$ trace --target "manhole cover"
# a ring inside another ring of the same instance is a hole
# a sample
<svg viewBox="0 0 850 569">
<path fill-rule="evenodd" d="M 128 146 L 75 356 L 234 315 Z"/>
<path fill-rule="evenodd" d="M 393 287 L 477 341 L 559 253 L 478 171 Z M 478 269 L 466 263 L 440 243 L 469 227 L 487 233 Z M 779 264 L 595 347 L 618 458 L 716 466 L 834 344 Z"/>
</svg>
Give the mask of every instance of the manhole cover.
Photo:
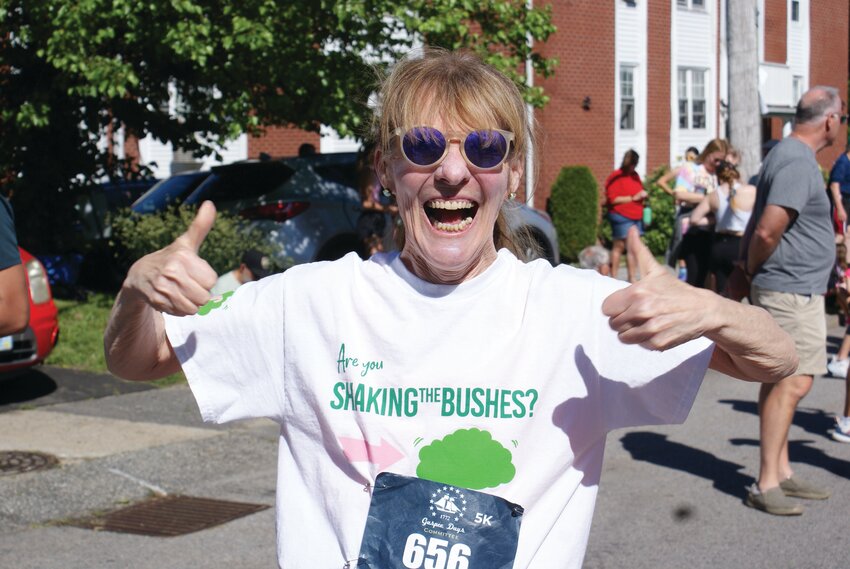
<svg viewBox="0 0 850 569">
<path fill-rule="evenodd" d="M 167 537 L 183 535 L 218 525 L 270 508 L 266 505 L 242 503 L 184 496 L 169 496 L 162 498 L 155 498 L 106 514 L 87 519 L 74 521 L 72 525 L 92 529 L 159 537 Z"/>
<path fill-rule="evenodd" d="M 18 451 L 0 451 L 0 476 L 5 475 L 9 475 L 45 469 L 54 467 L 59 463 L 58 459 L 54 456 L 45 453 Z"/>
</svg>

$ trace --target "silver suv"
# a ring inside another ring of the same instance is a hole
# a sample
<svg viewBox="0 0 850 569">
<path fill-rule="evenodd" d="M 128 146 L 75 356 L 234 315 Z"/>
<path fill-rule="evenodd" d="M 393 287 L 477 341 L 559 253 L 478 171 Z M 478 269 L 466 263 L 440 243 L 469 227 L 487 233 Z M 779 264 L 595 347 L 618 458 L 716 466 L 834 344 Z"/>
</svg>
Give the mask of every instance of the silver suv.
<svg viewBox="0 0 850 569">
<path fill-rule="evenodd" d="M 213 168 L 211 172 L 195 172 L 176 175 L 158 184 L 133 204 L 132 209 L 139 213 L 157 212 L 176 204 L 198 205 L 205 200 L 213 201 L 218 209 L 247 218 L 275 244 L 275 255 L 281 264 L 337 259 L 352 251 L 362 252 L 356 224 L 361 212 L 361 202 L 357 189 L 357 153 L 333 153 L 280 159 L 242 161 Z M 558 263 L 558 250 L 554 227 L 545 215 L 524 205 L 518 205 L 509 221 L 513 227 L 527 227 L 538 242 L 543 256 L 553 263 Z M 392 248 L 390 228 L 385 237 L 387 249 Z"/>
</svg>

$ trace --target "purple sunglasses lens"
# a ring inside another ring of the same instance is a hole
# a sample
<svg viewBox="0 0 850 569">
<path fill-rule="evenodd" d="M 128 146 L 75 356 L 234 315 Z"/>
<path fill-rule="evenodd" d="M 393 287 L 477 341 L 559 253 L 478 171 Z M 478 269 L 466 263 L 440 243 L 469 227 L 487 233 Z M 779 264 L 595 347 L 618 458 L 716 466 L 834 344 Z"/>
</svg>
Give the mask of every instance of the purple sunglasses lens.
<svg viewBox="0 0 850 569">
<path fill-rule="evenodd" d="M 508 142 L 500 132 L 489 130 L 480 130 L 469 133 L 464 142 L 464 151 L 469 161 L 476 166 L 480 168 L 491 168 L 499 165 L 506 157 L 508 150 Z"/>
<path fill-rule="evenodd" d="M 439 130 L 429 127 L 416 127 L 405 133 L 402 139 L 402 145 L 403 151 L 408 160 L 418 165 L 427 166 L 434 164 L 443 156 L 446 146 L 446 141 L 444 136 Z"/>
</svg>

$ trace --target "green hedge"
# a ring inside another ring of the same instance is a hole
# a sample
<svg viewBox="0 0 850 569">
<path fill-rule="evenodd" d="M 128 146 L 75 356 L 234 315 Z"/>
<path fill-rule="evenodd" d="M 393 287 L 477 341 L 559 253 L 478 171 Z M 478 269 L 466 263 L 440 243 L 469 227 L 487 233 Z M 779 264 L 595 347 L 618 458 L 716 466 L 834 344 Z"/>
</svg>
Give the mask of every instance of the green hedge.
<svg viewBox="0 0 850 569">
<path fill-rule="evenodd" d="M 128 267 L 140 257 L 169 245 L 184 232 L 195 216 L 196 208 L 180 206 L 161 213 L 141 215 L 125 210 L 111 218 L 112 235 L 109 245 L 115 257 L 121 265 Z M 241 255 L 248 249 L 255 249 L 267 254 L 273 259 L 272 246 L 266 235 L 255 229 L 249 229 L 243 218 L 219 211 L 215 223 L 199 251 L 200 256 L 207 261 L 219 275 L 240 265 Z M 277 266 L 274 270 L 279 270 L 283 267 Z"/>
<path fill-rule="evenodd" d="M 599 191 L 597 183 L 589 168 L 585 166 L 568 166 L 563 168 L 552 187 L 549 202 L 549 213 L 557 230 L 560 254 L 563 262 L 571 262 L 576 260 L 580 251 L 587 246 L 595 243 L 598 229 Z"/>
</svg>

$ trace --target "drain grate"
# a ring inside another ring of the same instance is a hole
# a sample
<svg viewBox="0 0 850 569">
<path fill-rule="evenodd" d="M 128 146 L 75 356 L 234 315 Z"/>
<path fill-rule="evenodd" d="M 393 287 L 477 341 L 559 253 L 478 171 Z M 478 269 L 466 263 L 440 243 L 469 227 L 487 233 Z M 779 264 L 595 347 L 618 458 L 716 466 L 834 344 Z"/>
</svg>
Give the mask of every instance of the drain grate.
<svg viewBox="0 0 850 569">
<path fill-rule="evenodd" d="M 183 535 L 222 524 L 270 508 L 266 505 L 252 504 L 183 496 L 155 498 L 106 514 L 87 519 L 71 522 L 76 526 L 92 529 L 159 537 L 170 537 Z"/>
<path fill-rule="evenodd" d="M 0 476 L 34 471 L 51 468 L 59 464 L 58 460 L 55 456 L 43 453 L 20 451 L 0 451 Z"/>
</svg>

